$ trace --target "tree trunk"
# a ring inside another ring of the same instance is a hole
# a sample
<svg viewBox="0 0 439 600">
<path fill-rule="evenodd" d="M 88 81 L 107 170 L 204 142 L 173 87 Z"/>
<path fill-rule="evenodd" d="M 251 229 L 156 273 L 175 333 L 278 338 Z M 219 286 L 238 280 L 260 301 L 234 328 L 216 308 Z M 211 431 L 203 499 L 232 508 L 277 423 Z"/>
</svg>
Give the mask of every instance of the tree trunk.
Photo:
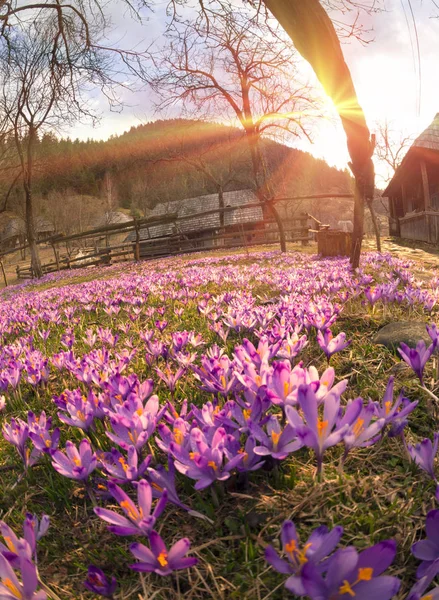
<svg viewBox="0 0 439 600">
<path fill-rule="evenodd" d="M 282 253 L 286 253 L 286 241 L 285 232 L 282 220 L 276 208 L 273 203 L 274 194 L 269 183 L 260 147 L 258 134 L 254 131 L 246 129 L 246 134 L 249 146 L 251 157 L 256 189 L 256 195 L 263 208 L 264 214 L 266 208 L 273 216 L 277 225 L 279 233 L 280 248 Z"/>
<path fill-rule="evenodd" d="M 371 216 L 375 234 L 376 240 L 377 251 L 381 253 L 382 249 L 381 248 L 380 229 L 376 215 L 373 205 L 373 201 L 369 200 L 368 202 L 368 206 Z"/>
<path fill-rule="evenodd" d="M 26 227 L 27 237 L 31 258 L 31 268 L 34 277 L 41 278 L 43 274 L 41 264 L 37 243 L 37 240 L 35 230 L 33 210 L 32 195 L 31 189 L 26 184 L 25 189 L 25 197 L 26 219 Z"/>
<path fill-rule="evenodd" d="M 359 103 L 351 75 L 344 58 L 339 39 L 330 18 L 318 0 L 262 0 L 285 30 L 302 56 L 310 63 L 326 92 L 332 99 L 341 119 L 346 134 L 348 149 L 351 159 L 350 167 L 355 178 L 356 186 L 355 196 L 353 241 L 351 259 L 352 268 L 358 268 L 360 257 L 364 223 L 364 204 L 366 199 L 373 198 L 375 177 L 372 156 L 374 148 L 374 141 L 369 132 L 363 111 Z"/>
</svg>

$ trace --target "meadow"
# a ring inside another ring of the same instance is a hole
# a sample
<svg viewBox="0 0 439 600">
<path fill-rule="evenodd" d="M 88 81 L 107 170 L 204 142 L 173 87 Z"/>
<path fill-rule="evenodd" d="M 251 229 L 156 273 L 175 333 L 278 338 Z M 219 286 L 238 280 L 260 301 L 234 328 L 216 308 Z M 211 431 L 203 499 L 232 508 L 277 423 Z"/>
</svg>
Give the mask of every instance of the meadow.
<svg viewBox="0 0 439 600">
<path fill-rule="evenodd" d="M 59 273 L 2 290 L 0 298 L 0 418 L 3 435 L 0 442 L 0 598 L 31 600 L 104 597 L 118 599 L 276 599 L 305 597 L 313 600 L 386 599 L 431 600 L 439 597 L 433 581 L 439 569 L 439 516 L 436 487 L 438 355 L 436 322 L 439 277 L 398 255 L 366 253 L 357 272 L 351 272 L 347 259 L 323 259 L 303 253 L 256 252 L 176 258 Z M 374 344 L 374 335 L 384 324 L 404 320 L 425 322 L 431 342 L 393 350 Z"/>
</svg>

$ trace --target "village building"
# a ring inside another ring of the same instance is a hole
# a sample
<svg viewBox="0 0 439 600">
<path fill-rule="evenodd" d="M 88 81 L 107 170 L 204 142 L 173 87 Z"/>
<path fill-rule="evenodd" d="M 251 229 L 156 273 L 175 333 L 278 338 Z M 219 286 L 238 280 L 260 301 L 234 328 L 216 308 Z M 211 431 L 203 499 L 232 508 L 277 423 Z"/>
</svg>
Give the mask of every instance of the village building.
<svg viewBox="0 0 439 600">
<path fill-rule="evenodd" d="M 223 206 L 228 209 L 222 215 L 217 211 L 220 207 L 220 199 L 218 194 L 210 194 L 192 198 L 160 203 L 148 212 L 148 217 L 165 217 L 169 215 L 174 215 L 176 219 L 169 222 L 152 225 L 140 229 L 140 249 L 146 253 L 151 246 L 150 242 L 173 236 L 187 242 L 193 240 L 192 245 L 194 249 L 206 249 L 222 245 L 232 246 L 243 242 L 251 244 L 258 240 L 258 235 L 265 227 L 264 217 L 262 208 L 258 206 L 245 206 L 257 203 L 258 199 L 251 189 L 223 192 Z M 229 237 L 224 240 L 214 239 L 223 227 Z M 136 232 L 131 232 L 126 241 L 136 242 Z"/>
<path fill-rule="evenodd" d="M 407 153 L 383 195 L 389 199 L 389 227 L 390 235 L 412 240 L 439 244 L 439 112 L 431 124 L 415 141 Z"/>
</svg>

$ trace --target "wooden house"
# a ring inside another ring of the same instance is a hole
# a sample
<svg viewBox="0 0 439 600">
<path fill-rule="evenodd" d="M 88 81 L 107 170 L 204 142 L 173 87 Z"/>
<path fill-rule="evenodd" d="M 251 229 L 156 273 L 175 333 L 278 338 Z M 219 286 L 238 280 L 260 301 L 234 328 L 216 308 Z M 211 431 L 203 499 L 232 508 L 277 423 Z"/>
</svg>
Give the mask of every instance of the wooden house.
<svg viewBox="0 0 439 600">
<path fill-rule="evenodd" d="M 431 124 L 416 140 L 407 153 L 383 195 L 389 199 L 389 231 L 390 235 L 412 240 L 439 244 L 439 112 Z"/>
<path fill-rule="evenodd" d="M 141 256 L 147 255 L 155 240 L 160 244 L 160 240 L 177 237 L 194 249 L 207 249 L 217 246 L 219 241 L 214 238 L 223 227 L 229 236 L 224 245 L 235 245 L 242 242 L 244 234 L 246 243 L 255 242 L 260 234 L 265 228 L 265 223 L 262 207 L 245 207 L 249 204 L 253 204 L 258 201 L 253 191 L 248 189 L 234 191 L 224 192 L 223 197 L 224 207 L 231 208 L 223 214 L 223 224 L 219 213 L 215 213 L 219 208 L 219 199 L 218 194 L 212 194 L 164 203 L 160 203 L 149 212 L 148 217 L 165 217 L 169 215 L 176 215 L 178 219 L 174 222 L 162 223 L 140 229 L 140 244 Z M 136 237 L 135 232 L 131 232 L 126 239 L 134 244 Z"/>
</svg>

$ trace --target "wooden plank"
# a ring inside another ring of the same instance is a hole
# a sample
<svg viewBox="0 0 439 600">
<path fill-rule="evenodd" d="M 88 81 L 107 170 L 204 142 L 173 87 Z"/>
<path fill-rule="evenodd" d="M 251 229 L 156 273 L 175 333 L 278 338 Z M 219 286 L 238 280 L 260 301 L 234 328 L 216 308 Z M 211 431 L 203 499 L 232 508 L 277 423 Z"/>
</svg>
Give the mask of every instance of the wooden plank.
<svg viewBox="0 0 439 600">
<path fill-rule="evenodd" d="M 421 172 L 423 189 L 424 207 L 425 211 L 430 210 L 431 205 L 428 176 L 426 164 L 424 160 L 421 160 L 420 163 Z"/>
</svg>

